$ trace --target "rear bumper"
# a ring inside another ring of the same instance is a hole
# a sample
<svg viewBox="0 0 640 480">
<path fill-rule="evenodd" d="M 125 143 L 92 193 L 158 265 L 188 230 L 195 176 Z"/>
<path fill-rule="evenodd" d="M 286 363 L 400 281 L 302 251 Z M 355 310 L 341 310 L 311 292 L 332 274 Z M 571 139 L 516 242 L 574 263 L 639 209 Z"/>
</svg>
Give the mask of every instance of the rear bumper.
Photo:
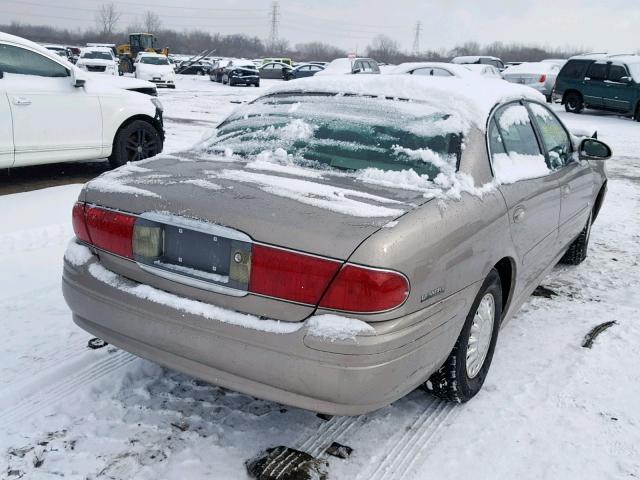
<svg viewBox="0 0 640 480">
<path fill-rule="evenodd" d="M 73 313 L 74 322 L 82 328 L 127 351 L 214 384 L 255 396 L 293 406 L 334 415 L 356 415 L 382 407 L 403 396 L 425 381 L 444 361 L 454 344 L 475 291 L 475 285 L 455 295 L 455 299 L 408 317 L 374 324 L 378 335 L 358 336 L 355 341 L 328 340 L 310 335 L 306 325 L 291 333 L 272 333 L 230 324 L 182 311 L 167 305 L 140 298 L 97 279 L 88 270 L 88 265 L 98 260 L 94 257 L 85 265 L 75 266 L 65 261 L 62 285 L 64 296 Z"/>
</svg>

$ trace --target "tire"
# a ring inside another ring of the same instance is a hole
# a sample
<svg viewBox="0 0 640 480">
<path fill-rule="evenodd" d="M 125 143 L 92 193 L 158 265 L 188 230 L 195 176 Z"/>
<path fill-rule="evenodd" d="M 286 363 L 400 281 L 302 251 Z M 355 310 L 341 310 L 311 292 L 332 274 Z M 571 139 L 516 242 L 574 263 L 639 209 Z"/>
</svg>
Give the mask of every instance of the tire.
<svg viewBox="0 0 640 480">
<path fill-rule="evenodd" d="M 582 112 L 584 108 L 584 104 L 583 100 L 582 95 L 577 92 L 569 92 L 565 97 L 565 110 L 570 113 L 575 113 L 577 114 Z"/>
<path fill-rule="evenodd" d="M 227 75 L 223 75 L 221 81 L 222 84 L 225 85 L 228 83 L 228 77 L 225 76 Z"/>
<path fill-rule="evenodd" d="M 636 109 L 634 117 L 637 122 L 640 122 L 640 103 L 639 103 Z"/>
<path fill-rule="evenodd" d="M 162 137 L 153 125 L 147 121 L 141 120 L 135 120 L 119 129 L 114 139 L 112 154 L 109 158 L 109 162 L 113 169 L 130 162 L 134 162 L 146 158 L 151 157 L 161 152 L 163 146 Z"/>
<path fill-rule="evenodd" d="M 120 61 L 119 67 L 119 71 L 123 72 L 124 73 L 133 73 L 134 69 L 133 68 L 133 64 L 132 60 L 128 57 L 122 57 Z"/>
<path fill-rule="evenodd" d="M 587 257 L 588 245 L 590 237 L 590 233 L 592 224 L 592 215 L 591 213 L 585 226 L 578 236 L 569 247 L 564 256 L 560 259 L 560 263 L 570 265 L 578 265 L 584 261 Z"/>
<path fill-rule="evenodd" d="M 546 102 L 550 104 L 553 103 L 552 100 L 552 95 L 547 95 L 546 98 Z"/>
<path fill-rule="evenodd" d="M 436 396 L 449 401 L 460 403 L 466 402 L 472 398 L 480 391 L 490 367 L 496 344 L 502 316 L 502 289 L 499 273 L 493 268 L 482 285 L 473 303 L 464 325 L 453 349 L 445 362 L 430 378 L 424 386 Z M 472 329 L 475 335 L 481 333 L 476 341 L 471 343 L 480 346 L 480 352 L 475 354 L 476 361 L 468 365 L 467 357 L 473 355 L 468 355 Z M 486 328 L 478 332 L 474 326 L 477 315 L 486 319 L 485 323 L 479 320 Z M 493 308 L 493 316 L 492 320 L 488 307 L 492 302 Z M 492 326 L 489 334 L 488 325 Z"/>
<path fill-rule="evenodd" d="M 233 79 L 229 78 L 228 83 L 229 86 L 233 86 L 236 84 L 233 81 Z"/>
<path fill-rule="evenodd" d="M 204 76 L 205 74 L 206 73 L 202 70 L 197 70 L 196 73 L 198 76 Z"/>
<path fill-rule="evenodd" d="M 176 87 L 175 83 L 174 85 L 169 85 L 168 88 L 173 89 L 177 88 Z"/>
<path fill-rule="evenodd" d="M 258 82 L 253 85 L 258 88 L 259 86 L 260 88 L 260 82 Z"/>
</svg>

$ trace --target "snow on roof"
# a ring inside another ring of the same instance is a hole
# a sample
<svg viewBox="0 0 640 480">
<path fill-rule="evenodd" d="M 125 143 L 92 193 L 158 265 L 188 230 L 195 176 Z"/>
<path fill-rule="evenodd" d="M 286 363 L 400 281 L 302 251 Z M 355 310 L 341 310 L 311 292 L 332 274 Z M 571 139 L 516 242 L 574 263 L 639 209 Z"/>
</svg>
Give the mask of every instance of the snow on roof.
<svg viewBox="0 0 640 480">
<path fill-rule="evenodd" d="M 508 67 L 503 73 L 503 75 L 516 74 L 544 74 L 549 73 L 555 70 L 557 72 L 560 68 L 558 64 L 547 62 L 528 62 Z"/>
<path fill-rule="evenodd" d="M 455 75 L 460 77 L 469 76 L 470 71 L 465 67 L 456 64 L 441 62 L 408 62 L 400 64 L 384 74 L 405 74 L 417 68 L 441 68 L 449 71 Z"/>
<path fill-rule="evenodd" d="M 352 69 L 352 64 L 353 60 L 348 58 L 338 58 L 330 62 L 322 72 L 319 72 L 315 75 L 327 75 L 344 74 L 351 73 Z"/>
<path fill-rule="evenodd" d="M 499 58 L 490 56 L 459 56 L 454 58 L 450 61 L 453 63 L 461 64 L 470 63 L 476 63 L 480 61 L 480 59 L 485 59 L 500 60 Z"/>
<path fill-rule="evenodd" d="M 466 78 L 448 77 L 425 77 L 380 75 L 318 76 L 296 80 L 295 82 L 284 82 L 268 90 L 267 94 L 318 92 L 373 96 L 393 99 L 395 98 L 426 102 L 445 112 L 450 112 L 458 116 L 464 121 L 472 123 L 483 132 L 486 127 L 486 120 L 490 112 L 496 104 L 511 100 L 524 98 L 544 102 L 544 96 L 530 87 L 476 76 Z"/>
</svg>

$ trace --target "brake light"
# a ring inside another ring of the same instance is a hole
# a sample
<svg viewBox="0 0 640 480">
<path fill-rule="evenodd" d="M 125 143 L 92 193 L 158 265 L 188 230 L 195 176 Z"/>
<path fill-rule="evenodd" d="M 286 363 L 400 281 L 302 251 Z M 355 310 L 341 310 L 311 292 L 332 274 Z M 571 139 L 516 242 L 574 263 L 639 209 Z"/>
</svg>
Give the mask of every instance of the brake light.
<svg viewBox="0 0 640 480">
<path fill-rule="evenodd" d="M 250 292 L 312 305 L 316 305 L 330 282 L 341 267 L 342 262 L 338 261 L 266 246 L 254 244 L 252 248 L 249 287 Z"/>
<path fill-rule="evenodd" d="M 370 268 L 351 264 L 347 264 L 341 270 L 320 302 L 320 307 L 330 309 L 358 313 L 369 313 L 385 311 L 395 308 L 403 304 L 409 293 L 409 283 L 406 277 L 398 272 Z"/>
<path fill-rule="evenodd" d="M 96 247 L 127 258 L 133 259 L 132 242 L 134 225 L 137 217 L 80 203 L 75 203 L 72 214 L 74 231 L 79 239 Z"/>
<path fill-rule="evenodd" d="M 546 80 L 546 74 L 542 74 L 539 79 L 539 83 L 544 83 Z"/>
</svg>

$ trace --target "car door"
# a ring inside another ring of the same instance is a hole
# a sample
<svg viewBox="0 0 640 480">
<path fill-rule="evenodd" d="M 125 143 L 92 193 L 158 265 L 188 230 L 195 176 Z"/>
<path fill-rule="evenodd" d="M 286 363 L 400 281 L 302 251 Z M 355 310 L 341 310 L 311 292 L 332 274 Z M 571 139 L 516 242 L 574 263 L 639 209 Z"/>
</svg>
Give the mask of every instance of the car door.
<svg viewBox="0 0 640 480">
<path fill-rule="evenodd" d="M 83 87 L 77 88 L 72 84 L 69 67 L 39 53 L 22 46 L 2 43 L 0 47 L 1 68 L 4 72 L 3 83 L 12 113 L 15 156 L 14 166 L 98 158 L 102 153 L 102 117 L 98 96 L 90 94 Z"/>
<path fill-rule="evenodd" d="M 260 78 L 266 79 L 270 79 L 274 78 L 273 73 L 274 65 L 272 64 L 265 64 L 260 70 Z"/>
<path fill-rule="evenodd" d="M 323 68 L 319 66 L 315 65 L 311 65 L 305 68 L 309 69 L 308 70 L 305 75 L 306 76 L 312 76 L 319 72 L 323 70 Z"/>
<path fill-rule="evenodd" d="M 488 130 L 492 167 L 508 209 L 512 239 L 518 255 L 520 277 L 524 280 L 517 288 L 516 294 L 537 279 L 544 270 L 553 260 L 557 251 L 557 240 L 560 209 L 560 194 L 559 185 L 555 176 L 547 166 L 543 151 L 525 106 L 518 102 L 514 102 L 499 108 L 491 118 Z"/>
<path fill-rule="evenodd" d="M 587 70 L 584 81 L 584 86 L 582 90 L 585 105 L 588 107 L 599 108 L 604 108 L 604 104 L 603 99 L 606 95 L 606 91 L 607 87 L 605 83 L 607 70 L 607 63 L 595 62 L 591 64 Z"/>
<path fill-rule="evenodd" d="M 558 240 L 559 248 L 562 249 L 575 239 L 586 224 L 593 207 L 593 199 L 595 198 L 597 185 L 595 176 L 587 162 L 576 161 L 572 156 L 573 149 L 569 133 L 560 121 L 547 107 L 530 101 L 528 105 L 546 152 L 547 161 L 551 169 L 555 172 L 560 186 L 561 200 Z"/>
<path fill-rule="evenodd" d="M 618 63 L 611 63 L 607 74 L 607 78 L 605 82 L 606 86 L 606 93 L 603 100 L 605 108 L 622 112 L 633 112 L 635 107 L 634 103 L 636 95 L 635 86 L 628 80 L 632 77 L 624 64 Z"/>
<path fill-rule="evenodd" d="M 4 74 L 1 69 L 3 68 L 0 65 L 0 168 L 8 168 L 12 166 L 14 162 L 13 126 L 10 107 L 7 95 L 3 90 L 3 80 Z"/>
</svg>

